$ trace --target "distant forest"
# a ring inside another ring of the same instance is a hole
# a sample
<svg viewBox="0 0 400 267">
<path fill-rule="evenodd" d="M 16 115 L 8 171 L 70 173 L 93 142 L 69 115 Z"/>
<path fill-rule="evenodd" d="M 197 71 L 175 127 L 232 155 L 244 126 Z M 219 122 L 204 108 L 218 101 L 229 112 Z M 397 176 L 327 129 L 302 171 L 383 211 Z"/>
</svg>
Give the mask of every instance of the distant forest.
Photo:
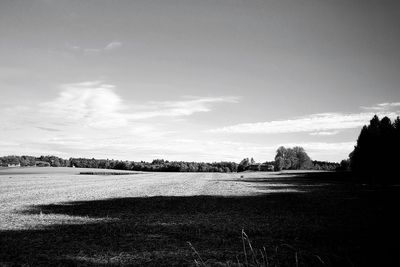
<svg viewBox="0 0 400 267">
<path fill-rule="evenodd" d="M 34 166 L 68 167 L 87 168 L 113 169 L 120 170 L 144 171 L 167 172 L 236 172 L 239 164 L 232 162 L 216 162 L 212 163 L 196 162 L 173 161 L 169 161 L 161 159 L 156 159 L 151 162 L 140 161 L 140 162 L 103 159 L 76 158 L 64 159 L 54 156 L 42 156 L 38 157 L 28 156 L 8 156 L 4 157 L 0 157 L 0 166 L 16 165 L 20 165 L 21 167 Z"/>
</svg>

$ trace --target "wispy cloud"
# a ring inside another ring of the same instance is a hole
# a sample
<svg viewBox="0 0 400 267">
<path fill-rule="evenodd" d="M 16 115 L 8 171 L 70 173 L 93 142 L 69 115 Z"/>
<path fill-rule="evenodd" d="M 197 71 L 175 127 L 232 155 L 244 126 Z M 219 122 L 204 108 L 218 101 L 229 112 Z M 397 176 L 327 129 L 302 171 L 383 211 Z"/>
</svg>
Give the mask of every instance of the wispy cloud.
<svg viewBox="0 0 400 267">
<path fill-rule="evenodd" d="M 126 126 L 127 122 L 125 116 L 121 112 L 124 108 L 124 104 L 122 100 L 114 91 L 114 85 L 103 83 L 99 81 L 90 81 L 81 83 L 65 84 L 61 86 L 61 91 L 58 97 L 51 101 L 41 104 L 40 105 L 42 113 L 47 113 L 54 118 L 59 118 L 68 122 L 79 122 L 83 125 L 101 128 Z"/>
<path fill-rule="evenodd" d="M 131 114 L 131 118 L 138 119 L 145 119 L 157 117 L 170 117 L 189 116 L 195 113 L 204 112 L 210 112 L 212 109 L 211 105 L 218 103 L 238 103 L 238 97 L 230 96 L 225 96 L 221 97 L 187 97 L 183 100 L 173 101 L 153 101 L 146 104 L 145 110 L 141 111 Z"/>
<path fill-rule="evenodd" d="M 72 44 L 66 44 L 66 48 L 71 51 L 76 52 L 82 52 L 86 54 L 95 54 L 103 52 L 103 51 L 107 51 L 116 50 L 122 47 L 123 45 L 123 43 L 119 41 L 113 41 L 103 46 L 97 47 L 83 47 L 78 45 Z"/>
<path fill-rule="evenodd" d="M 116 41 L 112 41 L 114 42 L 111 42 L 104 47 L 104 50 L 114 50 L 120 48 L 122 46 L 122 42 Z"/>
<path fill-rule="evenodd" d="M 361 108 L 365 110 L 376 111 L 382 111 L 389 110 L 393 108 L 400 108 L 400 102 L 396 102 L 392 103 L 382 103 L 372 106 L 362 106 Z"/>
<path fill-rule="evenodd" d="M 400 115 L 400 110 L 394 109 L 399 106 L 398 103 L 386 103 L 377 105 L 377 107 L 384 107 L 384 109 L 374 112 L 366 112 L 349 114 L 339 113 L 327 113 L 313 114 L 306 116 L 283 120 L 253 123 L 244 123 L 210 130 L 210 132 L 219 133 L 237 133 L 260 134 L 270 134 L 293 133 L 305 132 L 314 135 L 333 135 L 339 133 L 341 130 L 357 128 L 363 126 L 371 119 L 374 114 L 381 116 L 387 116 L 393 118 Z"/>
<path fill-rule="evenodd" d="M 341 131 L 322 131 L 320 132 L 311 132 L 310 135 L 315 136 L 329 136 L 338 134 Z"/>
</svg>

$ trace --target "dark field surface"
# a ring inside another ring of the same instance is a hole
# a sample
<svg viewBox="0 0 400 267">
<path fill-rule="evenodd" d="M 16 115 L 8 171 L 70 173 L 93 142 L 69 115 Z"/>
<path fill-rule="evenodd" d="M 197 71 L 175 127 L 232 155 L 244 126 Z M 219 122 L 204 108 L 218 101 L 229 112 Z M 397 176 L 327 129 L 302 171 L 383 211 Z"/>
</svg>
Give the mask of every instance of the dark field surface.
<svg viewBox="0 0 400 267">
<path fill-rule="evenodd" d="M 399 265 L 398 248 L 399 221 L 396 217 L 399 211 L 400 187 L 389 187 L 367 186 L 346 182 L 348 174 L 316 173 L 297 173 L 273 178 L 254 175 L 242 178 L 223 176 L 219 182 L 228 184 L 234 181 L 256 189 L 257 194 L 224 196 L 212 195 L 134 197 L 127 197 L 28 205 L 18 211 L 19 216 L 49 217 L 54 216 L 88 218 L 81 223 L 69 223 L 65 220 L 40 227 L 0 230 L 0 266 L 24 265 L 29 266 L 115 266 L 125 265 L 138 266 L 174 266 L 189 265 L 232 266 L 393 266 Z M 292 188 L 287 192 L 280 190 L 270 193 L 271 186 L 276 189 Z M 242 228 L 251 241 L 252 250 L 247 239 L 242 238 Z"/>
</svg>

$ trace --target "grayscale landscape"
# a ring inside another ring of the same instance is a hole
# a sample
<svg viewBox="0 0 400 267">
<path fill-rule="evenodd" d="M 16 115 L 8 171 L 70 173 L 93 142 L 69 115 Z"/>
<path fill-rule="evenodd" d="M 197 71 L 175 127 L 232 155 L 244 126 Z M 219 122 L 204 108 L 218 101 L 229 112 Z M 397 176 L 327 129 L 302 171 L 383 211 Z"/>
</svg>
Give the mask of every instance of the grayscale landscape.
<svg viewBox="0 0 400 267">
<path fill-rule="evenodd" d="M 0 0 L 0 267 L 73 266 L 191 266 L 205 267 L 398 266 L 400 190 L 399 170 L 400 148 L 400 0 Z"/>
</svg>

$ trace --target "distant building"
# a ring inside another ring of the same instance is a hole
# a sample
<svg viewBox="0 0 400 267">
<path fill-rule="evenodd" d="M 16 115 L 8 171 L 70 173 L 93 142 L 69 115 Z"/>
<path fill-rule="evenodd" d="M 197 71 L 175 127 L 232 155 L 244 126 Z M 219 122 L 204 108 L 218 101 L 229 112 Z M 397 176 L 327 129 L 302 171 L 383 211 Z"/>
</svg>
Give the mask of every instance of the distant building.
<svg viewBox="0 0 400 267">
<path fill-rule="evenodd" d="M 20 163 L 16 164 L 9 164 L 6 166 L 11 167 L 21 167 Z"/>
</svg>

